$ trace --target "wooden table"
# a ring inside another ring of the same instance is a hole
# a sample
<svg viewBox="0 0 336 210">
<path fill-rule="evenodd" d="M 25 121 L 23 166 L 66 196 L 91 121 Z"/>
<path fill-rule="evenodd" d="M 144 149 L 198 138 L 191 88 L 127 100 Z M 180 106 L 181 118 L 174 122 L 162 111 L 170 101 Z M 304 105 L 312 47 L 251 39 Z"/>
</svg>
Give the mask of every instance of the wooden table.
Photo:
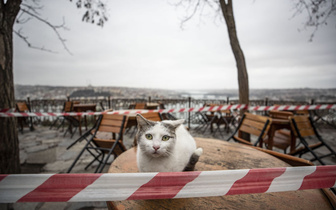
<svg viewBox="0 0 336 210">
<path fill-rule="evenodd" d="M 73 110 L 76 112 L 89 112 L 87 111 L 95 112 L 96 110 L 96 104 L 74 104 L 73 106 Z M 79 124 L 79 131 L 81 137 L 82 135 L 82 131 L 81 116 L 78 116 Z M 84 121 L 86 130 L 87 130 L 87 119 L 85 115 L 84 117 Z"/>
<path fill-rule="evenodd" d="M 194 209 L 216 209 L 220 208 L 231 209 L 319 209 L 332 209 L 327 199 L 324 195 L 321 190 L 310 190 L 257 194 L 233 195 L 228 196 L 208 197 L 174 199 L 154 200 L 131 200 L 112 202 L 107 202 L 110 208 L 115 207 L 119 209 Z M 289 165 L 282 161 L 268 154 L 244 145 L 214 139 L 196 138 L 198 147 L 202 147 L 204 152 L 196 166 L 196 170 L 200 171 L 221 170 L 261 168 L 274 167 L 288 167 Z M 119 156 L 112 164 L 109 169 L 108 173 L 125 173 L 138 172 L 136 161 L 136 148 L 132 148 Z"/>
<path fill-rule="evenodd" d="M 282 129 L 286 128 L 286 129 L 290 130 L 290 139 L 291 137 L 290 146 L 290 152 L 294 151 L 296 146 L 296 138 L 291 126 L 289 119 L 276 119 L 272 118 L 272 120 L 268 135 L 269 137 L 268 143 L 267 145 L 267 149 L 272 150 L 273 148 L 273 139 L 276 131 Z M 260 148 L 261 147 L 262 147 L 263 142 L 261 140 L 259 143 Z"/>
<path fill-rule="evenodd" d="M 146 104 L 147 109 L 154 110 L 152 109 L 157 109 L 159 105 L 159 103 L 158 103 L 148 102 L 150 103 L 146 103 Z"/>
</svg>

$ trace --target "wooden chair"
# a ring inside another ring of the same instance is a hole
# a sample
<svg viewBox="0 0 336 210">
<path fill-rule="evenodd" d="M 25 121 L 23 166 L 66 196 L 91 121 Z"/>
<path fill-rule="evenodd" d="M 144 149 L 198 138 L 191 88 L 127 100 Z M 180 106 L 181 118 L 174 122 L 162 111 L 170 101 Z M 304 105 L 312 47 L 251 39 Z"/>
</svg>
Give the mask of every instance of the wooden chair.
<svg viewBox="0 0 336 210">
<path fill-rule="evenodd" d="M 147 107 L 146 108 L 146 103 L 136 103 L 134 107 L 134 109 L 146 109 Z"/>
<path fill-rule="evenodd" d="M 306 153 L 310 153 L 315 157 L 310 161 L 319 161 L 322 165 L 326 165 L 325 164 L 321 159 L 332 155 L 336 156 L 336 154 L 334 150 L 325 142 L 317 131 L 316 127 L 314 126 L 313 121 L 311 117 L 307 115 L 300 115 L 296 116 L 290 117 L 290 120 L 294 129 L 295 133 L 295 134 L 300 140 L 300 142 L 303 146 L 290 153 L 292 155 L 299 155 L 299 157 Z M 314 150 L 319 148 L 321 147 L 324 146 L 331 152 L 323 155 L 320 155 L 316 154 Z M 307 140 L 307 137 L 314 137 L 314 140 L 317 140 L 317 143 L 313 144 L 309 144 Z"/>
<path fill-rule="evenodd" d="M 276 130 L 273 139 L 273 146 L 275 147 L 283 150 L 285 154 L 287 149 L 291 144 L 291 131 L 287 129 Z M 270 110 L 272 111 L 269 111 L 269 117 L 271 117 L 273 119 L 278 119 L 289 120 L 289 117 L 292 117 L 294 113 L 290 112 L 274 110 Z M 267 146 L 269 140 L 267 136 L 264 140 L 264 142 Z"/>
<path fill-rule="evenodd" d="M 216 123 L 217 127 L 217 128 L 214 133 L 218 130 L 223 137 L 222 131 L 221 133 L 220 126 L 223 125 L 224 125 L 224 130 L 228 133 L 230 132 L 231 126 L 234 126 L 234 122 L 235 118 L 232 114 L 231 110 L 223 110 L 217 113 L 219 113 L 220 114 Z"/>
<path fill-rule="evenodd" d="M 79 127 L 80 123 L 80 118 L 76 116 L 63 116 L 63 119 L 61 123 L 58 127 L 57 129 L 59 129 L 59 127 L 64 125 L 66 121 L 68 124 L 68 126 L 64 134 L 64 137 L 68 131 L 71 135 L 71 139 L 73 137 Z M 73 112 L 73 105 L 75 104 L 79 104 L 79 102 L 70 101 L 66 101 L 64 104 L 63 108 L 63 112 Z M 74 127 L 74 131 L 73 129 Z"/>
<path fill-rule="evenodd" d="M 73 109 L 73 102 L 71 101 L 66 101 L 65 103 L 64 101 L 62 112 L 71 112 Z M 65 121 L 65 117 L 61 116 L 59 117 L 57 117 L 50 127 L 49 129 L 52 129 L 57 123 L 61 118 L 62 120 L 58 127 L 57 126 L 57 130 L 62 126 L 64 125 Z"/>
<path fill-rule="evenodd" d="M 88 151 L 94 158 L 88 165 L 85 169 L 86 169 L 96 161 L 100 162 L 99 163 L 94 173 L 101 173 L 107 163 L 109 159 L 112 154 L 116 157 L 126 150 L 126 149 L 123 143 L 123 136 L 125 125 L 127 121 L 127 116 L 121 115 L 113 115 L 105 114 L 100 116 L 95 127 L 89 132 L 85 132 L 83 139 L 88 141 L 70 167 L 67 172 L 70 173 L 72 169 L 80 158 L 84 151 Z"/>
<path fill-rule="evenodd" d="M 246 144 L 248 145 L 252 145 L 256 146 L 259 142 L 262 139 L 267 135 L 272 119 L 268 117 L 257 115 L 256 115 L 249 113 L 245 113 L 242 118 L 236 130 L 235 131 L 227 140 L 228 141 L 232 139 L 240 143 Z M 253 144 L 249 141 L 241 137 L 241 132 L 247 133 L 257 137 L 257 141 Z M 238 132 L 238 136 L 234 136 L 237 134 Z"/>
<path fill-rule="evenodd" d="M 32 117 L 18 117 L 17 120 L 18 120 L 19 128 L 20 131 L 23 132 L 24 125 L 27 125 L 30 129 L 30 131 L 33 131 L 34 129 L 32 119 Z M 17 103 L 16 104 L 16 111 L 22 113 L 31 112 L 30 108 L 26 102 L 19 102 Z"/>
</svg>

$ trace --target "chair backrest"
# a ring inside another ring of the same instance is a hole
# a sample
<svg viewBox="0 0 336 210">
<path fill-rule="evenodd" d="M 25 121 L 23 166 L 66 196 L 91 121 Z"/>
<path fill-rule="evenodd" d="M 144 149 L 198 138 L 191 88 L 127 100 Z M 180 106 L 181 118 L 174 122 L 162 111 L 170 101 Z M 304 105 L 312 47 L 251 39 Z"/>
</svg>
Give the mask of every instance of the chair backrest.
<svg viewBox="0 0 336 210">
<path fill-rule="evenodd" d="M 148 120 L 155 121 L 162 121 L 162 118 L 159 112 L 147 112 L 149 113 L 145 113 L 141 114 L 142 116 Z"/>
<path fill-rule="evenodd" d="M 71 101 L 67 101 L 65 102 L 64 103 L 63 112 L 71 112 L 73 109 L 73 102 Z"/>
<path fill-rule="evenodd" d="M 284 119 L 288 120 L 289 118 L 290 117 L 294 115 L 292 112 L 282 111 L 275 110 L 271 110 L 270 112 L 269 110 L 269 115 L 271 118 L 280 119 Z"/>
<path fill-rule="evenodd" d="M 16 104 L 16 108 L 18 112 L 30 112 L 30 110 L 26 102 L 17 102 Z"/>
<path fill-rule="evenodd" d="M 146 103 L 136 103 L 134 109 L 146 109 Z"/>
<path fill-rule="evenodd" d="M 243 132 L 248 133 L 259 137 L 260 138 L 264 138 L 267 134 L 271 124 L 271 119 L 268 117 L 257 115 L 249 113 L 245 113 L 241 122 L 237 129 L 241 132 Z"/>
<path fill-rule="evenodd" d="M 103 148 L 111 149 L 115 142 L 118 141 L 117 145 L 116 146 L 113 151 L 114 154 L 119 155 L 123 152 L 127 150 L 123 143 L 123 135 L 125 128 L 125 124 L 127 121 L 127 116 L 114 114 L 110 115 L 111 114 L 104 114 L 97 125 L 98 126 L 97 131 L 93 140 L 93 141 L 98 147 Z M 107 136 L 102 137 L 98 137 L 102 134 L 100 133 L 110 133 L 112 134 L 112 138 Z M 103 151 L 108 153 L 108 150 Z"/>
<path fill-rule="evenodd" d="M 113 114 L 103 114 L 100 123 L 98 123 L 98 128 L 97 130 L 101 132 L 106 132 L 115 133 L 120 134 L 118 133 L 123 133 L 125 128 L 124 127 L 125 122 L 127 121 L 127 117 L 123 115 Z"/>
<path fill-rule="evenodd" d="M 316 135 L 316 132 L 308 115 L 298 115 L 290 117 L 290 121 L 293 129 L 296 136 L 303 137 L 311 136 Z"/>
</svg>

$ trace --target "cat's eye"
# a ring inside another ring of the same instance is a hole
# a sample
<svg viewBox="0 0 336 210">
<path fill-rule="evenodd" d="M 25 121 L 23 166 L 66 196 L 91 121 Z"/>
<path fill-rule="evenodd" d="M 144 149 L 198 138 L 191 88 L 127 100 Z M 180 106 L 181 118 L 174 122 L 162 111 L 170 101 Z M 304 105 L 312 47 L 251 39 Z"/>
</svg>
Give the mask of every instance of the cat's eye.
<svg viewBox="0 0 336 210">
<path fill-rule="evenodd" d="M 168 141 L 170 138 L 170 136 L 164 135 L 162 138 L 163 141 Z"/>
<path fill-rule="evenodd" d="M 153 136 L 151 134 L 147 134 L 145 135 L 146 139 L 151 140 L 153 139 Z"/>
</svg>

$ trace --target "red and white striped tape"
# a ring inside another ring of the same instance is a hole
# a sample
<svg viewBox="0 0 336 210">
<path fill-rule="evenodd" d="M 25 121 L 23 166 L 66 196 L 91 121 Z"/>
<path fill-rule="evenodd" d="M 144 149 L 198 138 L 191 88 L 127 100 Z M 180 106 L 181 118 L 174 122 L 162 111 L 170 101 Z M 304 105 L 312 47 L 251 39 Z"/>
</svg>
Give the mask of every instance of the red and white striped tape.
<svg viewBox="0 0 336 210">
<path fill-rule="evenodd" d="M 317 166 L 277 168 L 249 169 L 236 170 L 180 172 L 138 173 L 80 174 L 70 174 L 0 175 L 0 203 L 29 202 L 66 202 L 99 201 L 134 200 L 145 199 L 163 199 L 216 196 L 257 193 L 277 192 L 336 187 L 336 165 L 330 165 L 328 166 Z"/>
<path fill-rule="evenodd" d="M 79 116 L 91 115 L 114 114 L 121 114 L 144 113 L 152 112 L 167 113 L 182 113 L 191 112 L 214 111 L 231 110 L 240 109 L 244 109 L 252 111 L 260 111 L 281 110 L 286 111 L 309 110 L 317 110 L 332 109 L 336 109 L 336 104 L 311 105 L 291 105 L 269 106 L 250 106 L 243 104 L 239 104 L 235 105 L 230 105 L 216 106 L 187 108 L 171 109 L 147 110 L 121 110 L 109 112 L 72 112 L 62 113 L 40 112 L 1 112 L 3 110 L 9 110 L 5 109 L 0 110 L 0 116 L 1 117 L 43 117 L 41 116 L 47 117 L 52 116 L 56 117 L 61 116 Z"/>
</svg>

